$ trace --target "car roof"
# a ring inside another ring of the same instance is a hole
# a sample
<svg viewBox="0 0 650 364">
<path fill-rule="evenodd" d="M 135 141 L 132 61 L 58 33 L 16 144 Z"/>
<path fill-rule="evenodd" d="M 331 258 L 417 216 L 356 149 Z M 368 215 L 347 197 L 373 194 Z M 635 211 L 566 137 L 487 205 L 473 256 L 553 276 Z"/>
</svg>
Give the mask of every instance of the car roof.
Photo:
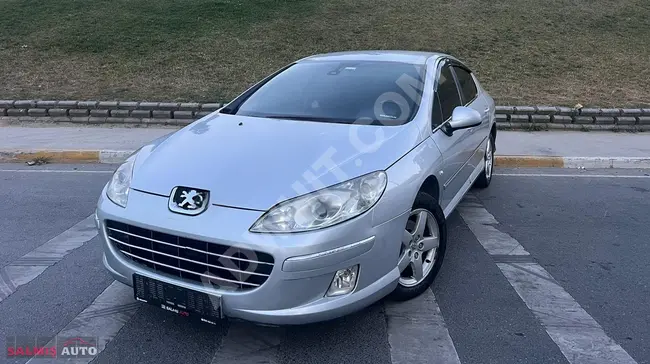
<svg viewBox="0 0 650 364">
<path fill-rule="evenodd" d="M 404 51 L 405 50 L 368 50 L 364 51 L 356 51 L 338 52 L 323 54 L 319 54 L 304 58 L 297 62 L 316 61 L 388 61 L 405 63 L 410 64 L 422 65 L 426 64 L 427 60 L 431 58 L 446 57 L 451 57 L 445 54 L 434 52 Z"/>
</svg>

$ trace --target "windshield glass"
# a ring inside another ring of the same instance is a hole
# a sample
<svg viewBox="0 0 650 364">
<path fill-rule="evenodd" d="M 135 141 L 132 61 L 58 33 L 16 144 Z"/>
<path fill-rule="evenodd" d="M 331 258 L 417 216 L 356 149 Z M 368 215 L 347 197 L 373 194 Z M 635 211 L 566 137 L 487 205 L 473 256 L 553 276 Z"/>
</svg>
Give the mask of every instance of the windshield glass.
<svg viewBox="0 0 650 364">
<path fill-rule="evenodd" d="M 271 79 L 257 90 L 237 108 L 236 114 L 257 117 L 280 118 L 329 122 L 389 125 L 398 125 L 410 121 L 418 110 L 424 76 L 423 72 L 424 66 L 393 62 L 361 61 L 346 62 L 332 61 L 306 61 L 291 66 Z"/>
</svg>

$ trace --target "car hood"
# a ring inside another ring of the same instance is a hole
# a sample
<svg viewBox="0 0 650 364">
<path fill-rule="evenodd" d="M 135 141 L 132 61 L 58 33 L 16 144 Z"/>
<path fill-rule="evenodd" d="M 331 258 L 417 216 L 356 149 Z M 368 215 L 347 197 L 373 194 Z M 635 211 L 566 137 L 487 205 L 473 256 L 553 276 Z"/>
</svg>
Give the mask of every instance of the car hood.
<svg viewBox="0 0 650 364">
<path fill-rule="evenodd" d="M 168 196 L 176 185 L 209 190 L 212 204 L 265 211 L 282 200 L 294 197 L 368 173 L 387 168 L 415 146 L 420 133 L 410 123 L 402 126 L 374 126 L 258 118 L 214 113 L 172 134 L 163 141 L 157 141 L 141 149 L 136 158 L 131 188 L 145 192 Z"/>
</svg>

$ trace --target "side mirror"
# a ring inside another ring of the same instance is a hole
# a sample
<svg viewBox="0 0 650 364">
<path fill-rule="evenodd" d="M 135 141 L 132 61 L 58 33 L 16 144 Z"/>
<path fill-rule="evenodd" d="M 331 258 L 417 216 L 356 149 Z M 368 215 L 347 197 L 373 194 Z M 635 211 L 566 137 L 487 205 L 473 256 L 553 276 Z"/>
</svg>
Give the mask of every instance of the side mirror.
<svg viewBox="0 0 650 364">
<path fill-rule="evenodd" d="M 464 129 L 473 127 L 477 126 L 481 124 L 482 120 L 481 116 L 479 112 L 471 108 L 462 106 L 457 106 L 453 111 L 451 119 L 448 123 L 445 129 L 445 133 L 448 135 L 452 135 L 454 130 Z"/>
</svg>

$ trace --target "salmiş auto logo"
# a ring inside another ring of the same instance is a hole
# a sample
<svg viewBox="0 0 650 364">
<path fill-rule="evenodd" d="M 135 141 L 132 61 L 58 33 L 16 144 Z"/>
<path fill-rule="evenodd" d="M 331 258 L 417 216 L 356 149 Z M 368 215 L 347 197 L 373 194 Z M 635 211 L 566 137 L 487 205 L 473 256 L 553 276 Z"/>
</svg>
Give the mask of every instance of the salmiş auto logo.
<svg viewBox="0 0 650 364">
<path fill-rule="evenodd" d="M 65 337 L 61 336 L 53 337 L 39 337 L 9 336 L 6 341 L 7 345 L 6 354 L 8 358 L 44 358 L 67 359 L 75 359 L 94 358 L 98 353 L 98 343 L 99 341 L 97 337 Z"/>
<path fill-rule="evenodd" d="M 97 355 L 98 351 L 97 345 L 99 341 L 94 337 L 73 337 L 61 342 L 62 338 L 58 338 L 58 358 L 91 358 Z"/>
</svg>

